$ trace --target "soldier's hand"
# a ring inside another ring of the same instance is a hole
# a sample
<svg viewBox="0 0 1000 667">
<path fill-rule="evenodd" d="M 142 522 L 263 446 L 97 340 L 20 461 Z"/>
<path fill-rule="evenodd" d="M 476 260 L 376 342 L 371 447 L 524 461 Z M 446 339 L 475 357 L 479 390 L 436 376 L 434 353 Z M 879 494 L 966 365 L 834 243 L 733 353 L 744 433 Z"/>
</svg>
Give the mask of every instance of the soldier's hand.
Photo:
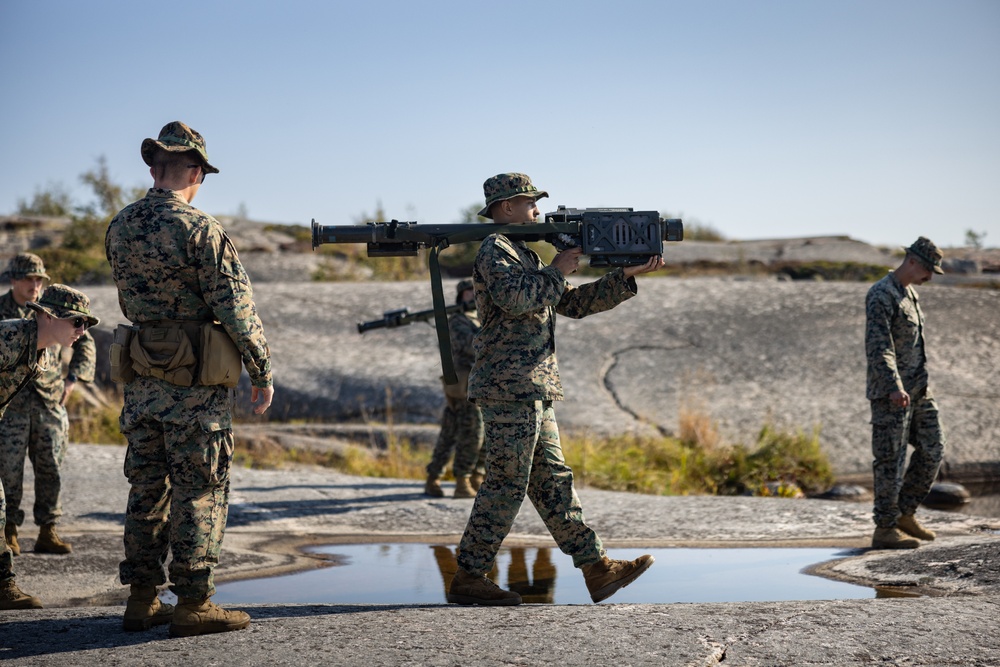
<svg viewBox="0 0 1000 667">
<path fill-rule="evenodd" d="M 76 383 L 68 380 L 64 381 L 64 390 L 61 399 L 60 404 L 65 407 L 69 397 L 72 393 L 75 387 Z"/>
<path fill-rule="evenodd" d="M 582 248 L 578 247 L 573 247 L 560 251 L 554 258 L 551 265 L 556 267 L 565 277 L 576 271 L 578 267 L 580 257 L 582 254 Z"/>
<path fill-rule="evenodd" d="M 273 398 L 274 390 L 273 385 L 265 388 L 252 387 L 251 398 L 251 403 L 254 404 L 253 412 L 258 415 L 263 414 L 270 406 Z M 258 398 L 260 402 L 258 405 Z"/>
<path fill-rule="evenodd" d="M 626 278 L 636 275 L 650 272 L 658 270 L 664 267 L 665 263 L 661 255 L 657 255 L 651 257 L 644 265 L 624 267 L 624 273 Z"/>
<path fill-rule="evenodd" d="M 895 406 L 905 408 L 910 405 L 910 397 L 908 393 L 904 391 L 894 391 L 889 396 L 890 403 Z"/>
</svg>

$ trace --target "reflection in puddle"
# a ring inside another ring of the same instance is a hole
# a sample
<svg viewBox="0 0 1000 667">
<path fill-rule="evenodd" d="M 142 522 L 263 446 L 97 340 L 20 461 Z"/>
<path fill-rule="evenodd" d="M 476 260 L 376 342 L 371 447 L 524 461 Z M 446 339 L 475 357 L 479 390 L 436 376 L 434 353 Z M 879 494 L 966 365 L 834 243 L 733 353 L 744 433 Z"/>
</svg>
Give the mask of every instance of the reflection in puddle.
<svg viewBox="0 0 1000 667">
<path fill-rule="evenodd" d="M 614 603 L 652 603 L 811 600 L 874 598 L 877 593 L 873 589 L 801 573 L 804 567 L 858 553 L 852 550 L 811 548 L 693 549 L 613 549 L 610 554 L 617 559 L 633 559 L 644 553 L 652 553 L 657 560 L 647 573 L 609 600 Z M 220 585 L 213 600 L 221 604 L 259 603 L 394 604 L 445 604 L 445 593 L 457 567 L 454 546 L 415 544 L 368 544 L 364 545 L 333 545 L 311 550 L 333 556 L 345 564 L 279 577 L 234 582 Z M 572 564 L 571 558 L 554 548 L 502 548 L 490 578 L 501 586 L 520 592 L 525 603 L 592 604 L 581 574 Z"/>
</svg>

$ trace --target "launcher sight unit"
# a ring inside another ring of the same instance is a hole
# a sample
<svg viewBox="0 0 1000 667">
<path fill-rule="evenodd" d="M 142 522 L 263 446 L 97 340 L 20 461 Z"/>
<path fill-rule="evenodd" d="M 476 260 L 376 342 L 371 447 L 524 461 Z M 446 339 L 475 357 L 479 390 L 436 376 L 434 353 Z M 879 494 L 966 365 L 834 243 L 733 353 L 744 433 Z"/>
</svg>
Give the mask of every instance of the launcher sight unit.
<svg viewBox="0 0 1000 667">
<path fill-rule="evenodd" d="M 572 247 L 581 247 L 584 254 L 589 256 L 591 267 L 619 267 L 645 264 L 653 256 L 662 255 L 664 241 L 683 241 L 683 225 L 681 219 L 662 219 L 657 211 L 634 211 L 630 208 L 594 208 L 576 209 L 559 206 L 556 211 L 545 214 L 543 223 L 499 225 L 494 223 L 454 224 L 422 224 L 394 220 L 354 226 L 323 226 L 313 220 L 311 227 L 313 250 L 323 244 L 346 243 L 366 243 L 369 257 L 415 256 L 421 248 L 429 249 L 429 264 L 435 320 L 444 377 L 446 384 L 455 384 L 457 380 L 452 360 L 445 299 L 442 288 L 439 255 L 445 248 L 458 243 L 479 242 L 492 234 L 501 234 L 517 241 L 547 241 L 561 250 Z"/>
</svg>

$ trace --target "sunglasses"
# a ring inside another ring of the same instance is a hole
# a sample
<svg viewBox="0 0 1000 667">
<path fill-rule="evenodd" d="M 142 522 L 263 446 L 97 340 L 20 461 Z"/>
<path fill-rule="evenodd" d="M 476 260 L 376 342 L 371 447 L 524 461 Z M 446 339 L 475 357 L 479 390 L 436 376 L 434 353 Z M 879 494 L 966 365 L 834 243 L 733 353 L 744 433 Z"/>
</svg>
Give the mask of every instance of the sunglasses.
<svg viewBox="0 0 1000 667">
<path fill-rule="evenodd" d="M 187 166 L 189 168 L 201 168 L 202 170 L 201 178 L 199 183 L 203 183 L 207 175 L 207 173 L 202 165 L 196 164 L 192 164 Z"/>
<path fill-rule="evenodd" d="M 74 329 L 82 328 L 85 330 L 89 327 L 89 320 L 84 317 L 77 316 L 72 318 L 64 318 L 68 321 L 71 321 Z"/>
</svg>

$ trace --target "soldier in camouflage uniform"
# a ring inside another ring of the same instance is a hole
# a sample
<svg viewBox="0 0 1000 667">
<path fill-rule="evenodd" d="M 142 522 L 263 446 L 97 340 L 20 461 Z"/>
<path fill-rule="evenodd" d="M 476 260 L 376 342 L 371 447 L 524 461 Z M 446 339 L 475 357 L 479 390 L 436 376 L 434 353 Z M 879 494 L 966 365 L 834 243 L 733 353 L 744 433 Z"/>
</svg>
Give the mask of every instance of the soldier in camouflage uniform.
<svg viewBox="0 0 1000 667">
<path fill-rule="evenodd" d="M 473 340 L 480 328 L 478 316 L 475 310 L 453 314 L 449 319 L 449 332 L 454 364 L 459 382 L 453 385 L 444 385 L 446 404 L 442 417 L 440 433 L 427 468 L 428 477 L 425 487 L 425 495 L 441 498 L 444 494 L 439 481 L 454 450 L 453 472 L 456 480 L 454 498 L 473 498 L 483 480 L 485 460 L 482 455 L 483 429 L 482 415 L 477 405 L 468 400 L 468 377 L 475 359 Z M 467 279 L 458 282 L 456 303 L 460 304 L 474 302 L 474 290 L 472 281 Z"/>
<path fill-rule="evenodd" d="M 100 322 L 90 314 L 88 297 L 77 291 L 62 285 L 52 285 L 38 302 L 28 301 L 25 305 L 38 315 L 33 319 L 9 319 L 0 321 L 0 419 L 2 419 L 11 399 L 50 369 L 45 364 L 52 361 L 47 349 L 56 346 L 70 347 L 84 334 L 87 328 Z M 0 610 L 38 608 L 42 606 L 38 599 L 22 592 L 16 584 L 13 569 L 13 552 L 4 541 L 0 550 Z M 0 480 L 0 527 L 6 527 L 5 495 L 3 484 Z"/>
<path fill-rule="evenodd" d="M 921 540 L 934 540 L 935 534 L 916 521 L 915 511 L 930 489 L 942 459 L 945 442 L 936 402 L 929 386 L 926 362 L 923 314 L 913 285 L 920 285 L 941 273 L 942 252 L 928 239 L 922 236 L 908 249 L 901 265 L 871 287 L 866 297 L 866 316 L 867 398 L 871 401 L 874 492 L 874 521 L 873 548 L 916 548 Z M 914 448 L 909 465 L 903 473 L 908 443 Z"/>
<path fill-rule="evenodd" d="M 458 569 L 449 590 L 448 602 L 463 604 L 502 605 L 521 604 L 521 597 L 515 592 L 502 590 L 485 576 L 492 568 L 498 551 L 527 494 L 561 550 L 572 557 L 575 566 L 581 568 L 594 603 L 607 598 L 642 574 L 654 560 L 649 554 L 632 561 L 609 560 L 597 534 L 586 523 L 573 483 L 573 475 L 562 454 L 552 402 L 563 398 L 555 355 L 555 313 L 578 318 L 609 310 L 638 292 L 634 276 L 661 268 L 664 261 L 657 255 L 644 265 L 613 270 L 599 280 L 574 288 L 566 278 L 577 269 L 581 249 L 562 250 L 548 267 L 523 243 L 495 233 L 484 240 L 475 261 L 473 276 L 477 306 L 482 328 L 475 340 L 476 360 L 469 379 L 469 395 L 482 409 L 485 427 L 486 471 L 459 548 Z M 486 206 L 479 214 L 499 224 L 534 223 L 539 214 L 536 201 L 548 194 L 536 188 L 525 174 L 509 173 L 489 178 L 484 184 Z"/>
<path fill-rule="evenodd" d="M 40 530 L 33 550 L 40 553 L 65 554 L 71 552 L 71 545 L 60 538 L 56 531 L 56 525 L 62 513 L 60 501 L 62 463 L 66 452 L 68 436 L 68 423 L 65 405 L 77 382 L 93 382 L 96 366 L 96 345 L 91 335 L 86 332 L 74 343 L 65 381 L 62 372 L 62 346 L 56 345 L 45 350 L 46 360 L 41 364 L 44 370 L 13 398 L 0 425 L 0 475 L 7 493 L 7 510 L 5 538 L 14 555 L 19 555 L 18 528 L 25 520 L 25 512 L 21 509 L 25 456 L 29 458 L 35 475 L 33 517 Z M 37 301 L 49 277 L 39 256 L 29 253 L 20 253 L 11 259 L 4 274 L 10 280 L 11 289 L 0 298 L 0 319 L 33 318 L 35 313 L 26 305 L 30 301 Z"/>
<path fill-rule="evenodd" d="M 190 205 L 207 174 L 219 172 L 209 163 L 203 137 L 181 122 L 164 125 L 157 139 L 144 139 L 140 152 L 155 182 L 145 197 L 123 209 L 110 223 L 106 236 L 106 250 L 124 316 L 138 327 L 136 345 L 152 358 L 169 358 L 176 382 L 160 379 L 160 368 L 142 369 L 131 356 L 137 376 L 125 385 L 121 429 L 129 442 L 124 469 L 131 486 L 125 518 L 125 559 L 120 566 L 120 580 L 131 587 L 123 624 L 126 630 L 141 630 L 170 621 L 172 637 L 242 629 L 250 624 L 246 612 L 220 609 L 209 599 L 214 593 L 213 570 L 219 559 L 227 515 L 234 441 L 231 426 L 232 394 L 225 385 L 203 386 L 196 378 L 181 383 L 179 371 L 189 369 L 184 350 L 198 352 L 200 345 L 188 331 L 218 320 L 236 347 L 252 383 L 251 399 L 256 414 L 263 414 L 271 404 L 273 388 L 269 350 L 252 296 L 252 287 L 231 240 L 217 220 Z M 168 573 L 179 602 L 176 609 L 158 602 L 156 588 L 165 582 L 163 567 L 169 551 L 172 557 Z"/>
</svg>

